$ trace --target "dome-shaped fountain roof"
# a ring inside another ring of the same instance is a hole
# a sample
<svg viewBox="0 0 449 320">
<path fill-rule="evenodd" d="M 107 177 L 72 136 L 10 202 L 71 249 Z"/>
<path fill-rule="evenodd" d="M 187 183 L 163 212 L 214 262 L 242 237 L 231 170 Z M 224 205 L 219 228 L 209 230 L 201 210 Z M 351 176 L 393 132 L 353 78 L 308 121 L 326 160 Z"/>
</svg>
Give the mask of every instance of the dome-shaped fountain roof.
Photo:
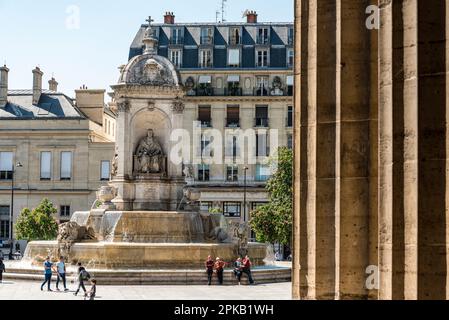
<svg viewBox="0 0 449 320">
<path fill-rule="evenodd" d="M 178 86 L 181 84 L 179 75 L 174 65 L 166 58 L 158 55 L 150 54 L 142 54 L 144 55 L 137 56 L 130 60 L 128 64 L 122 69 L 121 75 L 119 80 L 119 84 L 134 84 L 160 86 Z"/>
</svg>

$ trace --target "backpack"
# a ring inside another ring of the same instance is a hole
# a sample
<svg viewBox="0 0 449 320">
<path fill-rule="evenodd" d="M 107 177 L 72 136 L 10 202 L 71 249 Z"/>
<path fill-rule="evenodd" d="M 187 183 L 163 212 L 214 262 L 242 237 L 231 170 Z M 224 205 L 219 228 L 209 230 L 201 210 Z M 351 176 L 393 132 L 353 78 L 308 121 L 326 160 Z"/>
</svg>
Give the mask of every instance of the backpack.
<svg viewBox="0 0 449 320">
<path fill-rule="evenodd" d="M 89 273 L 85 270 L 82 270 L 81 273 L 81 279 L 84 281 L 86 281 L 90 279 L 91 277 Z"/>
</svg>

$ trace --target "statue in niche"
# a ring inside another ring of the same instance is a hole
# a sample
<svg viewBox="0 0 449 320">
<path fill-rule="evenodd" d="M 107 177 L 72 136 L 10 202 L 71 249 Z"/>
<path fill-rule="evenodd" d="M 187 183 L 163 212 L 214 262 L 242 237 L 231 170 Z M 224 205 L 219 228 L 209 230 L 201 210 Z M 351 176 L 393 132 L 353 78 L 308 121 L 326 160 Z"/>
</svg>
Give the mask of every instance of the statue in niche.
<svg viewBox="0 0 449 320">
<path fill-rule="evenodd" d="M 135 154 L 135 171 L 138 173 L 148 174 L 151 173 L 162 173 L 164 170 L 164 161 L 165 157 L 161 146 L 155 139 L 153 129 L 148 129 L 147 136 L 140 141 Z"/>
</svg>

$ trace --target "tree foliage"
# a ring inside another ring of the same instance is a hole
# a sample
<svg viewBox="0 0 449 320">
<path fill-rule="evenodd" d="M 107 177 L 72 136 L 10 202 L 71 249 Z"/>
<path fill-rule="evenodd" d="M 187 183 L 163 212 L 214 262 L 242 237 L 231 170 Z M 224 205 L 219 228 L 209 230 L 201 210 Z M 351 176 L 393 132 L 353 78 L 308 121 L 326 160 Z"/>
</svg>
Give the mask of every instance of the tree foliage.
<svg viewBox="0 0 449 320">
<path fill-rule="evenodd" d="M 293 208 L 293 153 L 291 149 L 282 146 L 275 157 L 270 160 L 270 163 L 273 168 L 274 173 L 267 183 L 266 189 L 269 193 L 269 203 L 260 207 L 251 213 L 251 226 L 256 234 L 257 241 L 262 242 L 274 243 L 277 242 L 281 244 L 287 245 L 291 243 L 292 236 Z"/>
<path fill-rule="evenodd" d="M 25 208 L 22 211 L 15 225 L 16 238 L 19 240 L 35 241 L 42 240 L 52 240 L 56 239 L 58 232 L 58 224 L 54 216 L 58 211 L 48 199 L 43 199 L 39 205 L 32 210 Z"/>
</svg>

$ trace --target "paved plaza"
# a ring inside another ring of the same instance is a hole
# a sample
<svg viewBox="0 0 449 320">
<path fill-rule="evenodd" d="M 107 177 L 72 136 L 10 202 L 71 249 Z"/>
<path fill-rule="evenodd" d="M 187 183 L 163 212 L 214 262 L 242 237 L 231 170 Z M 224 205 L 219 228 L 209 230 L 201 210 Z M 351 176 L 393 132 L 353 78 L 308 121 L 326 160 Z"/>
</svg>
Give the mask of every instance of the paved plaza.
<svg viewBox="0 0 449 320">
<path fill-rule="evenodd" d="M 97 300 L 287 300 L 291 299 L 291 283 L 278 283 L 276 284 L 270 284 L 251 286 L 177 286 L 103 286 L 99 285 L 97 289 Z M 73 290 L 77 288 L 75 284 L 69 284 L 70 291 L 66 293 L 53 291 L 55 292 L 40 291 L 40 282 L 18 281 L 5 280 L 0 286 L 0 300 L 83 300 L 83 295 L 73 296 Z M 54 289 L 55 282 L 52 282 L 52 289 Z"/>
</svg>

